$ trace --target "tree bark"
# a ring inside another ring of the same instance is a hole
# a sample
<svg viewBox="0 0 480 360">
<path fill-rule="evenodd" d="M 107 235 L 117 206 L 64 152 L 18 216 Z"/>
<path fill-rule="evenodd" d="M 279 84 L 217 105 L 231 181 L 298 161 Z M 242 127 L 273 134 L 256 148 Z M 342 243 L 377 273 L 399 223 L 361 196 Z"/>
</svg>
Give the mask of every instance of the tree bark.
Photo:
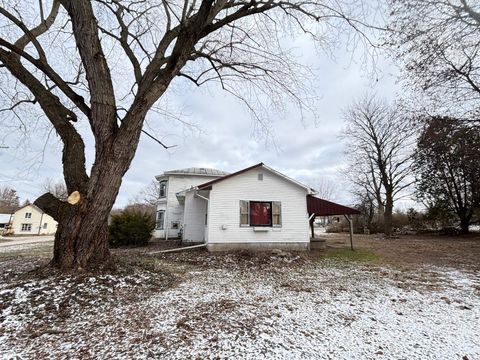
<svg viewBox="0 0 480 360">
<path fill-rule="evenodd" d="M 393 198 L 387 194 L 384 212 L 384 232 L 386 236 L 391 236 L 392 234 L 392 224 L 393 204 Z"/>
<path fill-rule="evenodd" d="M 35 204 L 56 220 L 58 224 L 54 242 L 54 255 L 50 265 L 65 270 L 70 270 L 90 268 L 97 268 L 101 265 L 107 263 L 110 257 L 108 237 L 108 218 L 120 188 L 123 176 L 129 168 L 137 148 L 144 119 L 146 113 L 141 113 L 134 119 L 136 127 L 131 127 L 131 131 L 120 133 L 110 137 L 97 147 L 97 151 L 91 175 L 84 190 L 80 189 L 80 201 L 73 205 L 58 199 L 49 193 L 45 194 L 35 201 Z M 74 162 L 79 160 L 71 156 L 68 160 Z M 65 176 L 66 181 L 70 180 L 67 173 Z"/>
<path fill-rule="evenodd" d="M 52 266 L 65 270 L 96 268 L 100 265 L 106 263 L 110 257 L 108 237 L 108 218 L 119 190 L 124 171 L 113 171 L 113 166 L 119 169 L 129 168 L 130 160 L 122 158 L 116 158 L 106 162 L 110 167 L 105 166 L 105 170 L 95 184 L 90 181 L 89 188 L 94 190 L 86 195 L 82 194 L 79 202 L 73 206 L 66 202 L 58 200 L 52 194 L 45 194 L 35 201 L 36 205 L 49 214 L 59 223 L 55 236 L 54 245 L 54 254 L 51 262 Z"/>
<path fill-rule="evenodd" d="M 469 232 L 470 218 L 467 216 L 460 216 L 460 220 L 461 234 L 468 234 Z"/>
</svg>

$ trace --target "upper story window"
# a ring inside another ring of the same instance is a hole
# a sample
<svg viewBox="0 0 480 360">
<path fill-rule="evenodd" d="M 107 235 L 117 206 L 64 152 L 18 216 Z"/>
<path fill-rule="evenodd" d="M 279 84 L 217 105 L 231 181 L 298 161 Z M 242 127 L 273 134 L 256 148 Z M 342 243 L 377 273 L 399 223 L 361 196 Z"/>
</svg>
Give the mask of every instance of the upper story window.
<svg viewBox="0 0 480 360">
<path fill-rule="evenodd" d="M 166 197 L 167 189 L 167 180 L 161 180 L 159 184 L 159 198 L 164 198 Z"/>
<path fill-rule="evenodd" d="M 31 212 L 27 212 L 26 214 L 25 212 L 25 218 L 26 218 L 30 219 L 32 217 L 32 213 Z"/>
</svg>

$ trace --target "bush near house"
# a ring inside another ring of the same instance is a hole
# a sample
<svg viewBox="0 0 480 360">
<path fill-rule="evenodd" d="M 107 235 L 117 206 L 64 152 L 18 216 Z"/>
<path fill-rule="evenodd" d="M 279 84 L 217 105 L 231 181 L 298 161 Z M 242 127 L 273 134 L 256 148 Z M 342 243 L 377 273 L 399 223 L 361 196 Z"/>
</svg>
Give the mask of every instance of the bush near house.
<svg viewBox="0 0 480 360">
<path fill-rule="evenodd" d="M 142 246 L 147 244 L 151 237 L 151 234 L 154 228 L 155 223 L 150 214 L 146 212 L 131 210 L 125 210 L 120 213 L 112 216 L 111 223 L 109 230 L 109 239 L 110 245 L 115 247 L 120 246 Z"/>
</svg>

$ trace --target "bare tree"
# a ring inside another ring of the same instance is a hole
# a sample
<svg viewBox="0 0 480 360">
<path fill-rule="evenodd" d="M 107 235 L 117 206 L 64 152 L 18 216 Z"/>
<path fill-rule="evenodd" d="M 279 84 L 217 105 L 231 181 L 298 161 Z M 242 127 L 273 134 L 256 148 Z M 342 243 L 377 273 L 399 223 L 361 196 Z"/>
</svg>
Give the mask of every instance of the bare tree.
<svg viewBox="0 0 480 360">
<path fill-rule="evenodd" d="M 47 178 L 44 183 L 43 186 L 44 191 L 50 193 L 54 196 L 60 200 L 65 201 L 67 200 L 69 194 L 68 193 L 65 183 L 62 181 L 56 181 L 50 178 Z"/>
<path fill-rule="evenodd" d="M 391 7 L 391 31 L 389 41 L 395 54 L 396 59 L 403 65 L 408 86 L 412 86 L 418 93 L 424 93 L 429 101 L 427 105 L 429 114 L 435 113 L 448 114 L 465 120 L 478 122 L 480 111 L 480 44 L 478 40 L 480 35 L 480 2 L 472 0 L 400 0 L 389 0 Z"/>
<path fill-rule="evenodd" d="M 155 206 L 156 206 L 159 197 L 159 193 L 160 189 L 159 182 L 156 180 L 152 180 L 149 185 L 144 188 L 140 193 L 138 201 L 135 201 Z"/>
<path fill-rule="evenodd" d="M 338 196 L 338 187 L 336 183 L 332 181 L 325 177 L 322 177 L 318 179 L 313 187 L 317 192 L 317 196 L 323 199 L 331 201 L 335 201 L 337 196 Z"/>
<path fill-rule="evenodd" d="M 414 127 L 404 117 L 400 108 L 395 105 L 389 106 L 386 101 L 373 97 L 366 97 L 352 105 L 345 113 L 346 126 L 342 133 L 347 143 L 347 154 L 349 158 L 349 168 L 347 172 L 349 178 L 361 193 L 365 194 L 369 200 L 375 199 L 380 213 L 383 212 L 384 224 L 384 231 L 387 236 L 392 234 L 392 217 L 394 201 L 405 194 L 405 190 L 409 188 L 413 181 L 411 174 L 414 136 Z"/>
<path fill-rule="evenodd" d="M 264 110 L 271 105 L 281 108 L 287 100 L 295 102 L 302 112 L 309 104 L 300 97 L 311 75 L 297 66 L 293 54 L 282 45 L 282 33 L 306 34 L 323 46 L 330 45 L 344 30 L 352 30 L 363 43 L 365 26 L 361 20 L 362 12 L 368 12 L 367 5 L 361 6 L 361 0 L 286 0 L 282 1 L 260 0 L 256 1 L 234 0 L 78 0 L 26 1 L 4 0 L 0 9 L 0 68 L 12 85 L 13 95 L 3 97 L 12 102 L 7 109 L 14 112 L 24 106 L 31 106 L 42 111 L 63 143 L 63 172 L 68 193 L 76 199 L 72 204 L 61 200 L 48 192 L 34 202 L 59 222 L 51 265 L 64 269 L 92 267 L 104 263 L 109 257 L 107 219 L 119 190 L 122 180 L 135 154 L 147 115 L 166 94 L 173 81 L 186 80 L 197 86 L 214 83 L 246 104 L 261 127 L 265 124 Z M 95 157 L 90 172 L 86 171 L 85 144 L 78 130 L 77 122 L 88 122 L 95 144 Z M 36 9 L 35 17 L 27 17 L 21 14 L 30 14 Z M 19 116 L 17 120 L 25 124 L 26 120 Z M 118 60 L 126 59 L 128 67 Z M 261 107 L 264 98 L 270 102 Z"/>
<path fill-rule="evenodd" d="M 0 189 L 0 213 L 12 213 L 16 211 L 19 207 L 19 198 L 17 194 L 16 190 L 6 186 L 1 186 Z"/>
</svg>

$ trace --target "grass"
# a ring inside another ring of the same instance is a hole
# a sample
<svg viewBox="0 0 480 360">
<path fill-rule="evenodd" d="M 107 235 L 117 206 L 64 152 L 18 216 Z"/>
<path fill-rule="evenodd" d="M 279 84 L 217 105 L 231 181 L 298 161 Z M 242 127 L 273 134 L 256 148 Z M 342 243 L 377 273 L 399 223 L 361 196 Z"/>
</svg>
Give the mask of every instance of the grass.
<svg viewBox="0 0 480 360">
<path fill-rule="evenodd" d="M 353 251 L 349 249 L 345 248 L 336 248 L 334 249 L 328 249 L 325 255 L 325 258 L 330 259 L 337 261 L 344 262 L 350 262 L 354 261 L 359 262 L 374 262 L 379 260 L 379 258 L 374 252 L 363 249 L 356 249 Z"/>
<path fill-rule="evenodd" d="M 53 247 L 53 242 L 49 242 L 47 243 L 29 244 L 7 247 L 0 249 L 0 258 L 17 257 L 19 256 L 24 257 L 31 257 L 29 256 L 38 257 L 48 257 L 52 255 Z"/>
</svg>

